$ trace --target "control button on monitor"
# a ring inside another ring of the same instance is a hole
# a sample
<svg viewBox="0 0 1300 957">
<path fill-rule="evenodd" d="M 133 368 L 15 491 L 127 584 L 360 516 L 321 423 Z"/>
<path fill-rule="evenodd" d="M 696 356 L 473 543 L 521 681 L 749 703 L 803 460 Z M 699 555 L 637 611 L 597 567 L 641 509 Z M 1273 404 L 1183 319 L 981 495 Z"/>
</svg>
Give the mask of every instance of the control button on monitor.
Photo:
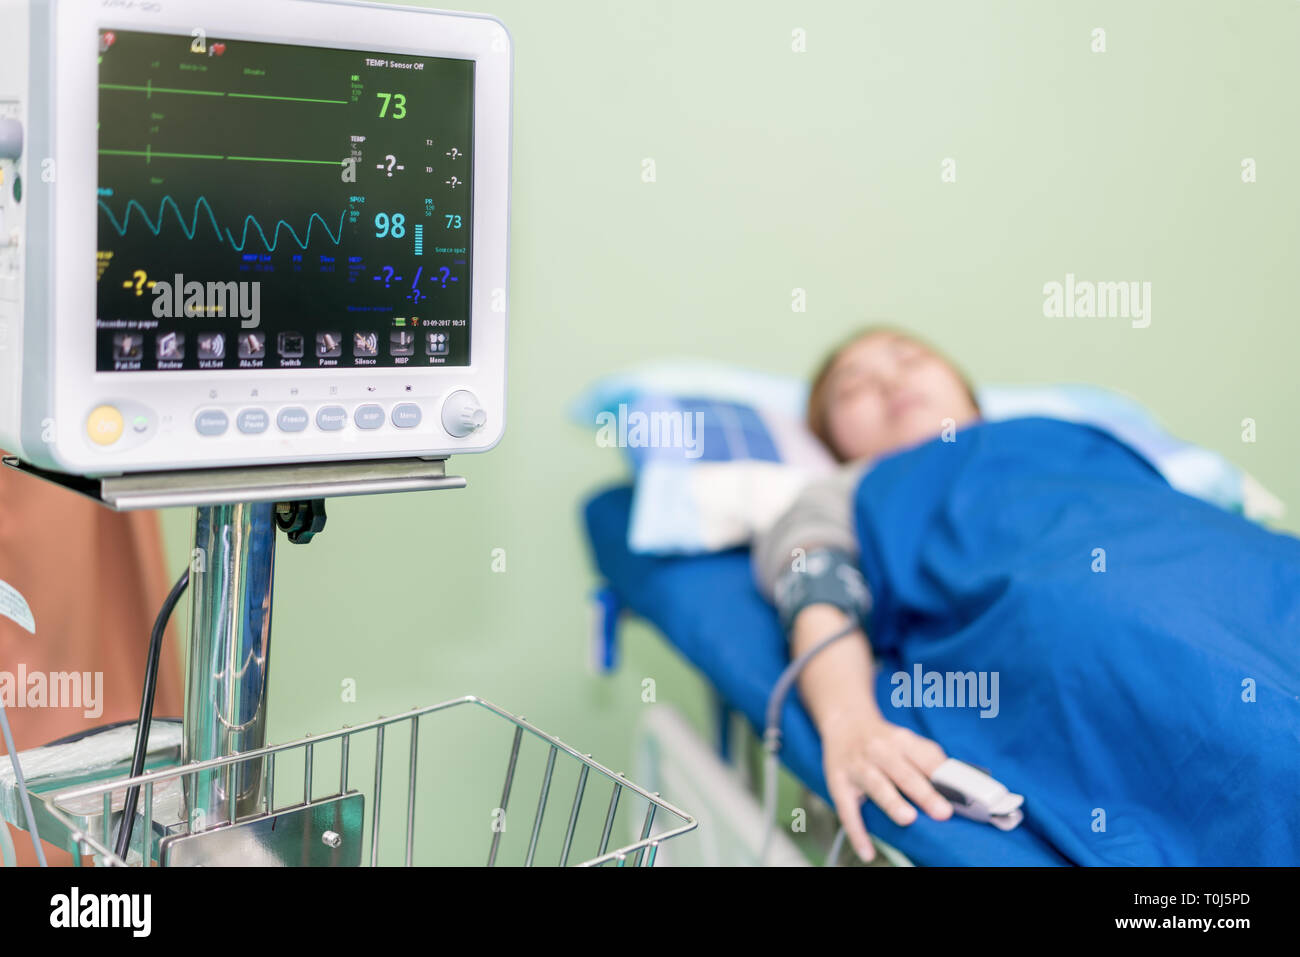
<svg viewBox="0 0 1300 957">
<path fill-rule="evenodd" d="M 240 359 L 264 359 L 266 354 L 266 338 L 264 333 L 259 332 L 239 333 L 238 342 L 238 354 Z"/>
<path fill-rule="evenodd" d="M 460 438 L 466 437 L 482 428 L 486 424 L 487 415 L 474 394 L 467 390 L 457 390 L 448 397 L 443 406 L 441 415 L 443 426 L 450 435 Z"/>
<path fill-rule="evenodd" d="M 355 357 L 375 357 L 378 353 L 378 337 L 376 332 L 354 332 L 354 343 L 353 348 Z"/>
<path fill-rule="evenodd" d="M 97 445 L 106 446 L 113 444 L 121 437 L 124 429 L 124 421 L 120 412 L 112 406 L 99 406 L 90 413 L 86 425 L 88 437 Z"/>
<path fill-rule="evenodd" d="M 449 351 L 449 347 L 446 334 L 439 332 L 427 332 L 425 336 L 426 344 L 426 354 L 430 356 L 446 355 Z"/>
<path fill-rule="evenodd" d="M 330 332 L 317 332 L 316 337 L 316 358 L 337 358 L 341 356 L 342 346 L 342 336 L 340 332 L 334 331 Z"/>
<path fill-rule="evenodd" d="M 415 335 L 412 331 L 404 329 L 391 330 L 390 337 L 390 354 L 395 357 L 413 356 L 415 351 Z"/>
<path fill-rule="evenodd" d="M 158 336 L 156 349 L 158 361 L 180 361 L 184 359 L 185 349 L 185 334 L 176 332 L 167 332 Z"/>
<path fill-rule="evenodd" d="M 309 422 L 309 416 L 305 408 L 298 407 L 288 407 L 280 410 L 277 416 L 277 426 L 281 431 L 294 433 L 305 431 Z"/>
<path fill-rule="evenodd" d="M 248 409 L 240 412 L 237 418 L 237 427 L 242 434 L 261 434 L 269 428 L 269 414 L 263 409 Z"/>
<path fill-rule="evenodd" d="M 113 335 L 113 357 L 115 361 L 137 361 L 141 359 L 143 354 L 143 337 L 137 333 L 123 333 Z"/>
<path fill-rule="evenodd" d="M 316 425 L 323 431 L 340 431 L 345 427 L 347 419 L 346 409 L 341 406 L 326 406 L 319 409 L 316 416 Z"/>
<path fill-rule="evenodd" d="M 358 407 L 354 415 L 354 420 L 358 428 L 365 430 L 373 430 L 381 427 L 385 418 L 384 411 L 379 405 L 369 404 Z"/>
<path fill-rule="evenodd" d="M 225 355 L 225 336 L 221 333 L 200 333 L 198 337 L 198 359 L 203 360 L 222 360 Z"/>
<path fill-rule="evenodd" d="M 220 436 L 227 431 L 229 423 L 226 413 L 220 410 L 203 410 L 195 418 L 195 429 L 203 436 Z"/>
<path fill-rule="evenodd" d="M 304 354 L 304 338 L 302 334 L 297 332 L 280 332 L 278 336 L 278 353 L 283 358 L 302 358 Z"/>
<path fill-rule="evenodd" d="M 413 403 L 403 403 L 394 407 L 392 414 L 392 422 L 397 428 L 404 429 L 414 428 L 419 425 L 422 419 L 422 413 L 420 407 Z"/>
</svg>

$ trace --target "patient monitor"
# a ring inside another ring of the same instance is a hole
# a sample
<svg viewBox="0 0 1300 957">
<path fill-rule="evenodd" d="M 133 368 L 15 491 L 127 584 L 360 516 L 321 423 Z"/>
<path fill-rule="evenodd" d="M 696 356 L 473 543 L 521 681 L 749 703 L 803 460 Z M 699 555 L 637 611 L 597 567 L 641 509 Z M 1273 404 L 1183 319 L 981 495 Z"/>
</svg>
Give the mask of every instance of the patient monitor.
<svg viewBox="0 0 1300 957">
<path fill-rule="evenodd" d="M 429 458 L 489 450 L 504 430 L 511 47 L 503 24 L 489 17 L 323 0 L 0 0 L 0 447 L 43 469 L 84 476 L 312 462 Z"/>
<path fill-rule="evenodd" d="M 351 866 L 396 846 L 381 826 L 386 764 L 406 764 L 406 809 L 400 834 L 408 867 L 419 848 L 441 850 L 445 842 L 424 837 L 446 813 L 417 814 L 418 748 L 434 715 L 461 704 L 481 705 L 513 725 L 502 808 L 516 779 L 524 733 L 543 738 L 548 755 L 532 839 L 519 855 L 532 864 L 557 758 L 582 764 L 560 864 L 583 835 L 578 816 L 589 773 L 613 787 L 593 863 L 653 864 L 660 842 L 697 826 L 685 813 L 494 705 L 468 696 L 284 745 L 266 746 L 276 541 L 307 544 L 324 529 L 326 498 L 463 488 L 466 479 L 446 472 L 448 456 L 492 449 L 504 432 L 512 49 L 507 29 L 493 17 L 336 0 L 0 0 L 0 445 L 5 465 L 123 510 L 194 506 L 194 548 L 154 623 L 138 724 L 125 735 L 110 731 L 9 756 L 17 783 L 23 762 L 41 772 L 40 795 L 16 783 L 24 811 L 20 820 L 0 778 L 0 821 L 24 825 L 38 850 L 44 839 L 109 864 Z M 189 589 L 184 716 L 180 727 L 152 735 L 153 690 L 168 618 Z M 633 844 L 610 849 L 620 795 L 630 788 L 647 804 Z M 504 829 L 493 829 L 484 849 L 489 866 L 505 858 Z M 338 757 L 337 790 L 312 773 Z M 385 755 L 385 730 L 410 743 Z M 301 756 L 301 790 L 283 769 Z"/>
</svg>

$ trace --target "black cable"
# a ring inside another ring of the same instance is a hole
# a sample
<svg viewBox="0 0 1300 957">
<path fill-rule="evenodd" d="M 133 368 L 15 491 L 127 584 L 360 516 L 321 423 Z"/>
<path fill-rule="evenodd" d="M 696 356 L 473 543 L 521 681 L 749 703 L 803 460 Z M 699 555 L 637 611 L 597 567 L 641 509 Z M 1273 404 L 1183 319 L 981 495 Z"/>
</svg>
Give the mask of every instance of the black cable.
<svg viewBox="0 0 1300 957">
<path fill-rule="evenodd" d="M 189 584 L 190 572 L 188 567 L 172 588 L 159 611 L 152 630 L 130 776 L 134 778 L 142 774 L 147 754 L 148 742 L 163 640 L 167 623 L 177 603 Z M 128 789 L 124 804 L 115 853 L 124 863 L 127 859 L 140 787 L 136 785 Z M 147 863 L 149 851 L 147 845 L 143 852 Z"/>
</svg>

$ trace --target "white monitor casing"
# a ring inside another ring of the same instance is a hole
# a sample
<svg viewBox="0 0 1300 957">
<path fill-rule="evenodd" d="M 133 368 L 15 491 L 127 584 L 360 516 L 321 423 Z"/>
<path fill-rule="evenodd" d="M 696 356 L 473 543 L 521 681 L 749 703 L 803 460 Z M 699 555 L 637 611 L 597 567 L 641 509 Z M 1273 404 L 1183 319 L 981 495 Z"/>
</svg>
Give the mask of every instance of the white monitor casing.
<svg viewBox="0 0 1300 957">
<path fill-rule="evenodd" d="M 512 47 L 506 28 L 493 17 L 330 0 L 0 0 L 0 129 L 22 130 L 19 156 L 3 159 L 5 136 L 0 137 L 0 447 L 41 468 L 88 476 L 246 465 L 443 456 L 491 450 L 501 439 L 505 424 Z M 98 44 L 104 29 L 189 35 L 200 28 L 210 37 L 475 61 L 469 366 L 97 372 L 95 349 L 97 221 Z M 217 438 L 195 429 L 196 416 L 218 409 L 234 421 L 243 409 L 264 409 L 274 424 L 279 408 L 305 408 L 311 418 L 326 404 L 349 410 L 348 427 L 331 433 L 312 427 L 291 434 L 272 428 L 253 436 L 232 428 Z M 91 412 L 104 407 L 120 411 L 128 422 L 124 439 L 104 446 L 87 434 Z M 363 404 L 385 410 L 382 428 L 355 428 L 350 413 Z M 421 409 L 418 426 L 397 428 L 387 416 L 397 405 L 412 403 Z M 475 430 L 458 435 L 461 418 Z M 22 197 L 14 195 L 15 177 L 21 177 Z M 135 435 L 129 423 L 144 423 Z"/>
</svg>

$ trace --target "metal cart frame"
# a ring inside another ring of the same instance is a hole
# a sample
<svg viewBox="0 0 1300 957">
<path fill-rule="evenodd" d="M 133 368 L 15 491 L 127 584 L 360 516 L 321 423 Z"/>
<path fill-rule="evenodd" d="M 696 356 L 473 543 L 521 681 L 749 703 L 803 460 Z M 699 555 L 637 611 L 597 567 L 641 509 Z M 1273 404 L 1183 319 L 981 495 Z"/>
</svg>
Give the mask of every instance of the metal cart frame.
<svg viewBox="0 0 1300 957">
<path fill-rule="evenodd" d="M 35 474 L 120 510 L 198 505 L 190 583 L 193 628 L 186 656 L 187 686 L 179 765 L 91 784 L 42 787 L 38 816 L 61 833 L 42 836 L 68 846 L 78 864 L 84 854 L 107 866 L 157 863 L 168 866 L 246 864 L 333 866 L 360 864 L 366 831 L 370 839 L 369 864 L 380 864 L 385 734 L 409 725 L 404 864 L 413 866 L 421 721 L 462 708 L 484 710 L 514 727 L 500 800 L 485 863 L 497 864 L 507 808 L 514 788 L 525 731 L 548 747 L 524 865 L 534 865 L 557 762 L 561 757 L 578 763 L 578 777 L 558 864 L 568 864 L 592 772 L 612 785 L 595 855 L 584 860 L 585 865 L 653 866 L 660 844 L 696 828 L 696 819 L 526 721 L 483 699 L 471 695 L 281 745 L 265 745 L 274 555 L 277 526 L 294 542 L 306 542 L 324 526 L 324 497 L 465 487 L 465 479 L 445 474 L 445 460 L 400 460 L 160 473 L 93 480 L 56 475 L 7 458 L 4 465 Z M 349 785 L 352 745 L 358 736 L 373 733 L 375 744 L 371 799 Z M 609 850 L 622 796 L 629 793 L 647 803 L 637 839 Z M 143 797 L 127 860 L 113 852 L 114 835 L 129 788 L 138 788 Z M 302 800 L 276 805 L 276 765 L 300 756 L 304 767 Z M 339 787 L 318 798 L 312 775 L 322 748 L 338 744 Z"/>
</svg>

